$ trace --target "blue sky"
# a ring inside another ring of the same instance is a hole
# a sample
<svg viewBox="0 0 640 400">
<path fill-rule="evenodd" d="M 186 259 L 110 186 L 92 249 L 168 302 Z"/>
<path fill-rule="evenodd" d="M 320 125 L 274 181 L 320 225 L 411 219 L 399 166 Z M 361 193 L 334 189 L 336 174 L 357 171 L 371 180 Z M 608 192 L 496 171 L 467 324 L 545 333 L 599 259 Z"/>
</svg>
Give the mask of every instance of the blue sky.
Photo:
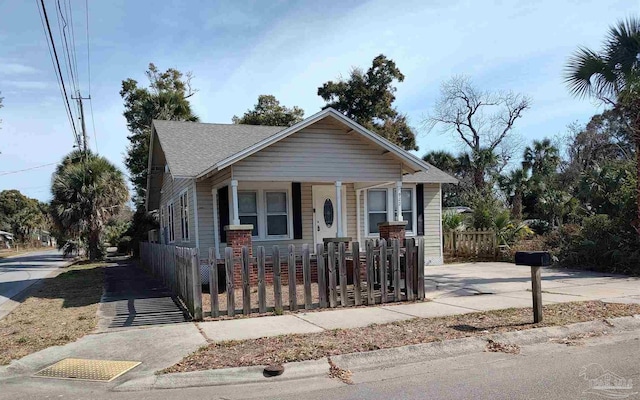
<svg viewBox="0 0 640 400">
<path fill-rule="evenodd" d="M 562 134 L 573 121 L 585 122 L 601 109 L 596 102 L 571 98 L 562 81 L 562 69 L 568 57 L 579 45 L 599 48 L 609 25 L 640 10 L 640 1 L 411 1 L 159 1 L 89 1 L 91 89 L 96 134 L 95 138 L 87 103 L 88 125 L 92 148 L 108 158 L 123 169 L 123 157 L 128 142 L 120 90 L 121 80 L 130 77 L 146 84 L 144 72 L 151 61 L 163 70 L 171 66 L 194 74 L 193 86 L 198 90 L 191 103 L 203 122 L 227 122 L 253 105 L 259 94 L 274 94 L 284 105 L 304 107 L 307 116 L 317 112 L 324 103 L 316 93 L 319 85 L 341 75 L 346 76 L 352 66 L 368 67 L 375 56 L 382 53 L 393 59 L 407 78 L 398 87 L 396 104 L 418 131 L 419 154 L 434 149 L 459 150 L 457 142 L 452 137 L 422 130 L 421 123 L 435 103 L 441 82 L 456 74 L 466 74 L 481 88 L 489 90 L 511 90 L 529 95 L 533 105 L 515 127 L 525 141 Z M 0 7 L 0 96 L 4 97 L 4 108 L 0 109 L 0 190 L 17 188 L 31 197 L 48 200 L 52 166 L 14 174 L 1 174 L 58 161 L 71 150 L 73 139 L 58 88 L 35 1 L 1 1 Z M 84 95 L 88 94 L 84 0 L 70 0 L 74 19 L 80 87 Z M 53 0 L 44 1 L 57 34 Z"/>
</svg>

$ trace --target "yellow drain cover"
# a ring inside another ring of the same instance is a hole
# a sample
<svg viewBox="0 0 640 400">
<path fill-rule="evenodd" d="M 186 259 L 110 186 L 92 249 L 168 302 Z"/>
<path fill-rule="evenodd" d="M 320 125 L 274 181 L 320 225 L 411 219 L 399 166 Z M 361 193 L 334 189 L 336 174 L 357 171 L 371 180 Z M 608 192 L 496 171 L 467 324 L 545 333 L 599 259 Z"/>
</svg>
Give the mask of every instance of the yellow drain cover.
<svg viewBox="0 0 640 400">
<path fill-rule="evenodd" d="M 60 361 L 36 373 L 35 376 L 49 378 L 70 379 L 109 382 L 141 364 L 141 362 L 127 361 L 96 360 L 67 358 Z"/>
</svg>

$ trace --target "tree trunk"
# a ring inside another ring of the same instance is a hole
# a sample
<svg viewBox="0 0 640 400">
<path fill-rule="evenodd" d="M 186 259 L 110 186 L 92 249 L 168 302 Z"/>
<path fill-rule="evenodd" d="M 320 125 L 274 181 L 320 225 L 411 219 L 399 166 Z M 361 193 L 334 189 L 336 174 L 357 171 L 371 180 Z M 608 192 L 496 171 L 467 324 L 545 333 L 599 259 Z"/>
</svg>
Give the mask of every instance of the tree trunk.
<svg viewBox="0 0 640 400">
<path fill-rule="evenodd" d="M 518 221 L 522 221 L 522 208 L 523 196 L 522 191 L 518 190 L 516 190 L 514 194 L 513 202 L 512 207 L 512 218 Z"/>
<path fill-rule="evenodd" d="M 100 259 L 102 255 L 100 247 L 100 229 L 92 229 L 88 235 L 88 247 L 89 253 L 88 255 L 90 260 L 93 261 Z"/>
<path fill-rule="evenodd" d="M 636 163 L 637 175 L 636 180 L 637 178 L 636 187 L 636 219 L 633 224 L 635 229 L 640 237 L 640 134 L 636 133 L 635 137 L 636 151 Z"/>
<path fill-rule="evenodd" d="M 480 190 L 484 188 L 484 169 L 480 167 L 475 167 L 474 172 L 474 185 L 476 189 Z"/>
</svg>

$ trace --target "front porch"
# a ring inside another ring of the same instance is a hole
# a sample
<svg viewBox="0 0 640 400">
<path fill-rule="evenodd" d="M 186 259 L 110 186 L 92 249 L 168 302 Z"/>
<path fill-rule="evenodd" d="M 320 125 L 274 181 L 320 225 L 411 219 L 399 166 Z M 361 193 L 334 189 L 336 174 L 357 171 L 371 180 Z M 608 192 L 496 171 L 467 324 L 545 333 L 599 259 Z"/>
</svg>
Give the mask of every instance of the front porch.
<svg viewBox="0 0 640 400">
<path fill-rule="evenodd" d="M 214 247 L 217 258 L 221 258 L 226 247 L 230 245 L 229 232 L 232 231 L 235 239 L 243 229 L 242 244 L 250 244 L 255 251 L 255 246 L 264 246 L 269 256 L 274 245 L 282 246 L 307 244 L 313 247 L 332 241 L 357 241 L 362 247 L 367 239 L 417 237 L 425 237 L 425 194 L 431 203 L 434 196 L 439 198 L 439 185 L 428 187 L 427 194 L 423 183 L 403 183 L 402 180 L 370 182 L 336 181 L 331 182 L 313 181 L 300 182 L 292 181 L 245 181 L 226 179 L 216 183 L 205 181 L 197 184 L 204 187 L 197 193 L 210 193 L 210 202 L 213 213 L 210 228 L 212 235 L 202 234 L 198 248 Z M 439 236 L 439 209 L 435 209 L 434 219 L 427 221 Z"/>
</svg>

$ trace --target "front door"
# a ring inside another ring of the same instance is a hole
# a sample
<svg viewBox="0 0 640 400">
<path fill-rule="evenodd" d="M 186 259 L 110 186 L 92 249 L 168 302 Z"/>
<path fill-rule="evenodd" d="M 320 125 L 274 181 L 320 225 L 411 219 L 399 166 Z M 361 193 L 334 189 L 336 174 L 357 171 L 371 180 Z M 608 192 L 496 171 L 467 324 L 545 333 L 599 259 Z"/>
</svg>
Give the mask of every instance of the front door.
<svg viewBox="0 0 640 400">
<path fill-rule="evenodd" d="M 314 238 L 316 243 L 322 244 L 324 238 L 333 238 L 337 237 L 337 221 L 338 215 L 336 199 L 336 190 L 335 185 L 313 185 L 312 189 L 314 213 Z M 343 232 L 346 236 L 347 229 L 346 224 L 346 188 L 342 185 L 342 210 Z"/>
</svg>

